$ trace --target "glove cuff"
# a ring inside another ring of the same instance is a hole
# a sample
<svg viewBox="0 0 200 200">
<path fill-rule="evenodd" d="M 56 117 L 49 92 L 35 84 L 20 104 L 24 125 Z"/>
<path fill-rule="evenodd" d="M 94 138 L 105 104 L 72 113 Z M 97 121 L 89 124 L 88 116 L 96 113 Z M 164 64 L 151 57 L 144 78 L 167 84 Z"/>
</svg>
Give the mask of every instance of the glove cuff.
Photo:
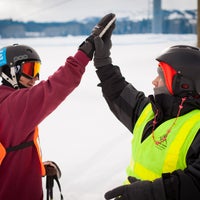
<svg viewBox="0 0 200 200">
<path fill-rule="evenodd" d="M 82 51 L 92 60 L 94 52 L 95 49 L 94 44 L 93 36 L 88 37 L 81 45 L 80 45 L 78 49 Z"/>
<path fill-rule="evenodd" d="M 111 64 L 112 64 L 112 60 L 111 57 L 99 58 L 94 57 L 94 65 L 97 69 L 104 66 Z"/>
</svg>

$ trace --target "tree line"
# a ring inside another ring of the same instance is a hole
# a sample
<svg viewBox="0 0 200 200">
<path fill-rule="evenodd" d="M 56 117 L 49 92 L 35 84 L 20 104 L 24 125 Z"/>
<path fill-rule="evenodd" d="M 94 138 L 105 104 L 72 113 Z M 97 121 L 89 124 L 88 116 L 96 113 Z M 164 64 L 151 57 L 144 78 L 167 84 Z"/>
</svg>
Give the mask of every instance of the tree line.
<svg viewBox="0 0 200 200">
<path fill-rule="evenodd" d="M 15 21 L 11 19 L 0 20 L 0 38 L 13 38 L 36 37 L 47 37 L 66 36 L 71 35 L 75 36 L 80 35 L 88 35 L 93 27 L 99 20 L 101 18 L 95 17 L 89 18 L 83 22 L 79 21 L 57 22 L 47 22 L 41 23 L 32 21 L 28 22 Z M 187 18 L 181 11 L 175 10 L 171 11 L 163 10 L 162 25 L 162 34 L 196 34 L 197 30 L 197 10 L 187 10 Z M 116 25 L 116 29 L 114 30 L 114 34 L 125 34 L 152 33 L 152 19 L 144 19 L 137 21 L 131 20 L 128 18 L 122 18 L 117 20 Z M 170 16 L 175 13 L 180 16 L 178 17 L 170 18 Z M 188 15 L 190 16 L 188 19 Z"/>
</svg>

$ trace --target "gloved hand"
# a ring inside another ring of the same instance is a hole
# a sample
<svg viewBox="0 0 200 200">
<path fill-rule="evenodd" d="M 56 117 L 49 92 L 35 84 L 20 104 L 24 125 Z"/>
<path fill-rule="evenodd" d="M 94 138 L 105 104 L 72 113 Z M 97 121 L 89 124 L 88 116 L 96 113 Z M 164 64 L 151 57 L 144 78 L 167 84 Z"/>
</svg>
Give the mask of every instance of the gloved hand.
<svg viewBox="0 0 200 200">
<path fill-rule="evenodd" d="M 60 191 L 60 199 L 63 200 L 63 196 L 62 194 L 61 187 L 60 183 L 58 179 L 61 177 L 61 173 L 60 169 L 56 163 L 52 161 L 45 161 L 44 163 L 43 161 L 44 168 L 45 166 L 46 174 L 46 183 L 47 195 L 47 199 L 53 199 L 53 193 L 54 179 L 58 185 L 58 187 Z"/>
<path fill-rule="evenodd" d="M 110 56 L 110 50 L 112 46 L 111 37 L 113 31 L 115 27 L 115 23 L 113 23 L 107 31 L 102 38 L 98 37 L 98 36 L 94 38 L 95 51 L 94 56 L 94 65 L 97 69 L 101 67 L 112 63 L 112 60 Z"/>
<path fill-rule="evenodd" d="M 95 49 L 94 42 L 94 38 L 100 34 L 105 27 L 115 15 L 112 13 L 105 15 L 98 23 L 93 29 L 89 37 L 79 46 L 79 50 L 80 50 L 87 54 L 87 56 L 91 59 L 93 58 L 93 54 Z"/>
<path fill-rule="evenodd" d="M 44 162 L 43 163 L 43 164 L 45 168 L 46 172 L 46 176 L 55 176 L 59 178 L 61 177 L 61 171 L 57 164 L 55 162 L 51 161 L 46 161 Z"/>
<path fill-rule="evenodd" d="M 108 200 L 115 198 L 118 200 L 166 200 L 164 188 L 163 184 L 162 179 L 157 179 L 154 181 L 153 182 L 149 181 L 141 181 L 137 179 L 133 180 L 132 178 L 133 183 L 126 185 L 120 186 L 112 190 L 105 193 L 105 199 Z"/>
</svg>

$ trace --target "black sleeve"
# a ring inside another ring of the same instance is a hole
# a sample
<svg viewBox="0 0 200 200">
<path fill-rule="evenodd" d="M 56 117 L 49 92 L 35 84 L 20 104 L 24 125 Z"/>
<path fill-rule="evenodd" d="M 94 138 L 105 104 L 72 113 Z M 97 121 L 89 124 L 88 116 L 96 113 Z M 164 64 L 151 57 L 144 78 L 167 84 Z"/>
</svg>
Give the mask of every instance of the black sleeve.
<svg viewBox="0 0 200 200">
<path fill-rule="evenodd" d="M 128 83 L 122 75 L 118 66 L 115 66 L 111 64 L 106 66 L 102 67 L 97 70 L 97 74 L 101 82 L 99 85 L 102 89 L 103 95 L 110 109 L 117 118 L 132 132 L 133 130 L 134 125 L 142 111 L 145 106 L 149 101 L 147 97 L 145 97 L 144 93 L 137 90 L 129 83 Z"/>
<path fill-rule="evenodd" d="M 200 193 L 199 184 L 196 183 L 192 176 L 184 171 L 180 170 L 178 170 L 170 174 L 163 174 L 163 181 L 167 200 L 195 200 L 199 199 L 200 195 Z"/>
<path fill-rule="evenodd" d="M 178 170 L 168 174 L 163 174 L 163 180 L 165 188 L 167 199 L 168 200 L 195 200 L 199 199 L 200 195 L 200 132 L 199 130 L 189 149 L 187 155 L 186 161 L 187 165 L 186 169 L 182 170 Z"/>
</svg>

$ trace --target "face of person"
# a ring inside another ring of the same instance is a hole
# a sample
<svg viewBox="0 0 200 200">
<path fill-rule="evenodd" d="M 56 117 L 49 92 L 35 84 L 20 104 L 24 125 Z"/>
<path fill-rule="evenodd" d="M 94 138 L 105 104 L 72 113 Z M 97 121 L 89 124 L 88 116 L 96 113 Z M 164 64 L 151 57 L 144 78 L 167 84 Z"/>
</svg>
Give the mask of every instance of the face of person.
<svg viewBox="0 0 200 200">
<path fill-rule="evenodd" d="M 153 79 L 152 83 L 154 86 L 153 91 L 154 89 L 154 95 L 163 94 L 169 94 L 169 92 L 165 84 L 163 73 L 161 69 L 162 68 L 158 68 L 157 73 L 158 71 L 158 74 L 154 80 Z"/>
<path fill-rule="evenodd" d="M 35 77 L 31 79 L 29 78 L 27 78 L 24 76 L 22 74 L 19 80 L 19 84 L 20 83 L 27 88 L 34 86 L 37 80 L 39 80 L 38 76 Z"/>
<path fill-rule="evenodd" d="M 163 80 L 160 76 L 161 75 L 157 75 L 157 77 L 152 81 L 152 85 L 153 84 L 155 88 L 157 88 L 165 86 L 165 84 Z"/>
</svg>

